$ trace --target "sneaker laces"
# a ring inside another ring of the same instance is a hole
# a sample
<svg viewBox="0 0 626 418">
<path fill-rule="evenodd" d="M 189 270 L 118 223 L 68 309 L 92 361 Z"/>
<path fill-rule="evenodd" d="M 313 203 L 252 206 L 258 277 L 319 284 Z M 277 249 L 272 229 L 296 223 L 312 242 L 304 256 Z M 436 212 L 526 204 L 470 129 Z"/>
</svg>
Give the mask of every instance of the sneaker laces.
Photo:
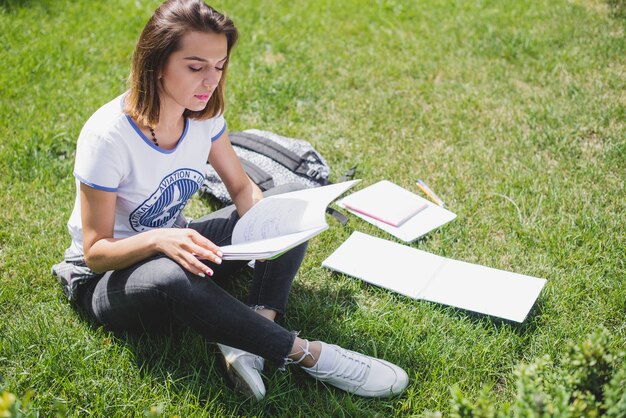
<svg viewBox="0 0 626 418">
<path fill-rule="evenodd" d="M 337 353 L 340 357 L 336 359 L 334 366 L 337 368 L 335 372 L 337 376 L 358 382 L 362 382 L 366 379 L 372 364 L 367 357 L 358 353 L 338 347 Z"/>
</svg>

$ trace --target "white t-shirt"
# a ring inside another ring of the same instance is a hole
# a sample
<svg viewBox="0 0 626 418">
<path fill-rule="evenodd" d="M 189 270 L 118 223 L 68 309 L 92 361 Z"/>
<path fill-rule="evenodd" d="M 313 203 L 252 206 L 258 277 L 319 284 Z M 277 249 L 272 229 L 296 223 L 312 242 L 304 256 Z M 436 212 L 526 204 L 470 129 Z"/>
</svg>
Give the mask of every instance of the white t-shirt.
<svg viewBox="0 0 626 418">
<path fill-rule="evenodd" d="M 198 191 L 203 182 L 205 168 L 212 142 L 220 137 L 227 127 L 222 115 L 203 121 L 186 119 L 183 133 L 176 147 L 170 151 L 157 148 L 140 130 L 128 115 L 123 112 L 123 94 L 103 106 L 91 116 L 83 128 L 78 139 L 74 171 L 77 192 L 73 211 L 67 224 L 72 238 L 72 252 L 83 253 L 82 225 L 79 192 L 80 182 L 94 188 L 117 193 L 114 229 L 114 238 L 125 238 L 150 229 L 173 226 L 191 196 Z"/>
</svg>

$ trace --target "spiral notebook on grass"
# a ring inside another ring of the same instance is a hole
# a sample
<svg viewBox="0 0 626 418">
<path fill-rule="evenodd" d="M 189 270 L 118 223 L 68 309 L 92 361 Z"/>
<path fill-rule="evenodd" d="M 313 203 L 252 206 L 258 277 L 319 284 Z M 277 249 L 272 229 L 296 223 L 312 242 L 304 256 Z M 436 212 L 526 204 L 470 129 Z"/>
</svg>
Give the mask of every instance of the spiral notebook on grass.
<svg viewBox="0 0 626 418">
<path fill-rule="evenodd" d="M 406 242 L 413 241 L 456 218 L 456 214 L 406 189 L 387 180 L 382 180 L 347 196 L 338 201 L 337 205 L 402 240 Z"/>
</svg>

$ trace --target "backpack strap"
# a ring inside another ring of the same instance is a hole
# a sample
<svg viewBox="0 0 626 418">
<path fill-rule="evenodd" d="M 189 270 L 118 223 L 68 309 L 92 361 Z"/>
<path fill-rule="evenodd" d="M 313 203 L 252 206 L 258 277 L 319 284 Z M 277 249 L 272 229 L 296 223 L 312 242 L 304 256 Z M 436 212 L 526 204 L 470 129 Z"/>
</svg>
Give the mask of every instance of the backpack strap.
<svg viewBox="0 0 626 418">
<path fill-rule="evenodd" d="M 342 225 L 346 225 L 348 223 L 348 219 L 346 215 L 335 209 L 329 206 L 326 209 L 326 213 L 327 213 L 339 221 Z M 339 180 L 339 182 L 342 182 L 353 179 L 357 169 L 358 163 L 357 163 L 346 172 Z M 329 181 L 328 184 L 332 184 Z"/>
<path fill-rule="evenodd" d="M 325 211 L 331 216 L 333 217 L 343 225 L 346 225 L 348 222 L 348 217 L 339 211 L 329 206 L 328 206 Z"/>
<path fill-rule="evenodd" d="M 292 151 L 269 139 L 246 132 L 231 132 L 229 136 L 232 144 L 258 153 L 264 155 L 281 164 L 293 172 L 316 180 L 320 180 L 320 173 L 316 170 L 310 168 L 307 160 Z"/>
<path fill-rule="evenodd" d="M 352 180 L 354 177 L 356 172 L 357 166 L 358 168 L 358 163 L 357 163 L 347 171 L 339 180 L 339 182 L 343 182 L 345 181 Z"/>
<path fill-rule="evenodd" d="M 246 173 L 254 183 L 258 185 L 261 190 L 264 191 L 274 187 L 273 177 L 268 173 L 257 165 L 243 158 L 239 158 L 240 161 Z"/>
</svg>

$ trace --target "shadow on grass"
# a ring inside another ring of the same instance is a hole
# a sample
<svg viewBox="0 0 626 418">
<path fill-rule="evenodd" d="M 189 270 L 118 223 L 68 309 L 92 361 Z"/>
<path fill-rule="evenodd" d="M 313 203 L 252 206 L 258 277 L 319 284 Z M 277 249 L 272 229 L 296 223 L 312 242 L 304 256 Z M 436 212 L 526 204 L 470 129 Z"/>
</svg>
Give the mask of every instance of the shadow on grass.
<svg viewBox="0 0 626 418">
<path fill-rule="evenodd" d="M 37 3 L 32 0 L 0 0 L 0 10 L 12 11 L 13 10 L 26 7 L 31 7 Z"/>
<path fill-rule="evenodd" d="M 626 19 L 626 0 L 606 0 L 609 7 L 611 16 L 618 19 Z"/>
<path fill-rule="evenodd" d="M 497 329 L 505 326 L 510 327 L 516 334 L 521 335 L 534 330 L 541 325 L 541 319 L 545 302 L 540 296 L 537 300 L 528 313 L 524 321 L 520 323 L 490 315 L 471 311 L 426 300 L 418 299 L 413 299 L 407 296 L 397 294 L 398 297 L 411 301 L 415 300 L 422 303 L 426 303 L 430 305 L 444 310 L 454 317 L 461 318 L 467 318 L 476 325 L 484 324 L 486 320 L 491 325 Z M 343 273 L 333 272 L 332 276 L 336 278 L 344 277 Z M 375 289 L 381 289 L 377 286 L 364 282 L 363 285 Z M 395 295 L 393 291 L 385 290 Z"/>
<path fill-rule="evenodd" d="M 270 400 L 258 403 L 236 389 L 228 379 L 223 359 L 215 343 L 209 342 L 177 320 L 173 320 L 135 332 L 109 330 L 111 337 L 110 342 L 120 348 L 131 352 L 141 375 L 155 381 L 156 386 L 167 385 L 168 389 L 174 392 L 176 398 L 185 399 L 190 395 L 197 396 L 203 408 L 207 402 L 219 402 L 222 408 L 226 405 L 247 415 L 255 411 L 260 411 L 269 416 L 285 416 L 284 408 L 294 406 L 285 398 L 294 397 L 287 392 L 303 389 L 302 396 L 306 397 L 306 391 L 310 390 L 308 378 L 295 367 L 288 369 L 288 376 L 278 371 L 275 365 L 266 363 L 264 375 L 272 381 L 267 388 L 273 392 Z M 341 318 L 328 318 L 334 314 L 327 305 L 319 302 L 338 298 L 342 299 L 341 314 L 347 314 L 358 307 L 352 295 L 345 289 L 338 292 L 330 288 L 311 289 L 295 283 L 291 297 L 293 301 L 288 308 L 289 321 L 280 318 L 276 321 L 287 329 L 294 324 L 314 338 L 318 332 L 328 335 L 336 335 L 342 322 Z M 251 278 L 251 270 L 246 269 L 231 280 L 227 279 L 217 283 L 240 300 L 246 295 Z M 95 331 L 102 326 L 94 322 L 81 309 L 76 309 L 77 314 Z M 320 325 L 320 318 L 325 319 Z"/>
<path fill-rule="evenodd" d="M 452 316 L 459 318 L 467 318 L 474 324 L 478 326 L 482 326 L 486 323 L 497 330 L 506 327 L 510 328 L 516 335 L 521 336 L 525 334 L 534 332 L 541 324 L 541 319 L 544 303 L 542 299 L 538 299 L 529 312 L 525 320 L 521 323 L 485 314 L 475 312 L 459 308 L 445 306 L 434 302 L 424 301 L 434 306 L 442 307 L 450 312 Z"/>
</svg>

